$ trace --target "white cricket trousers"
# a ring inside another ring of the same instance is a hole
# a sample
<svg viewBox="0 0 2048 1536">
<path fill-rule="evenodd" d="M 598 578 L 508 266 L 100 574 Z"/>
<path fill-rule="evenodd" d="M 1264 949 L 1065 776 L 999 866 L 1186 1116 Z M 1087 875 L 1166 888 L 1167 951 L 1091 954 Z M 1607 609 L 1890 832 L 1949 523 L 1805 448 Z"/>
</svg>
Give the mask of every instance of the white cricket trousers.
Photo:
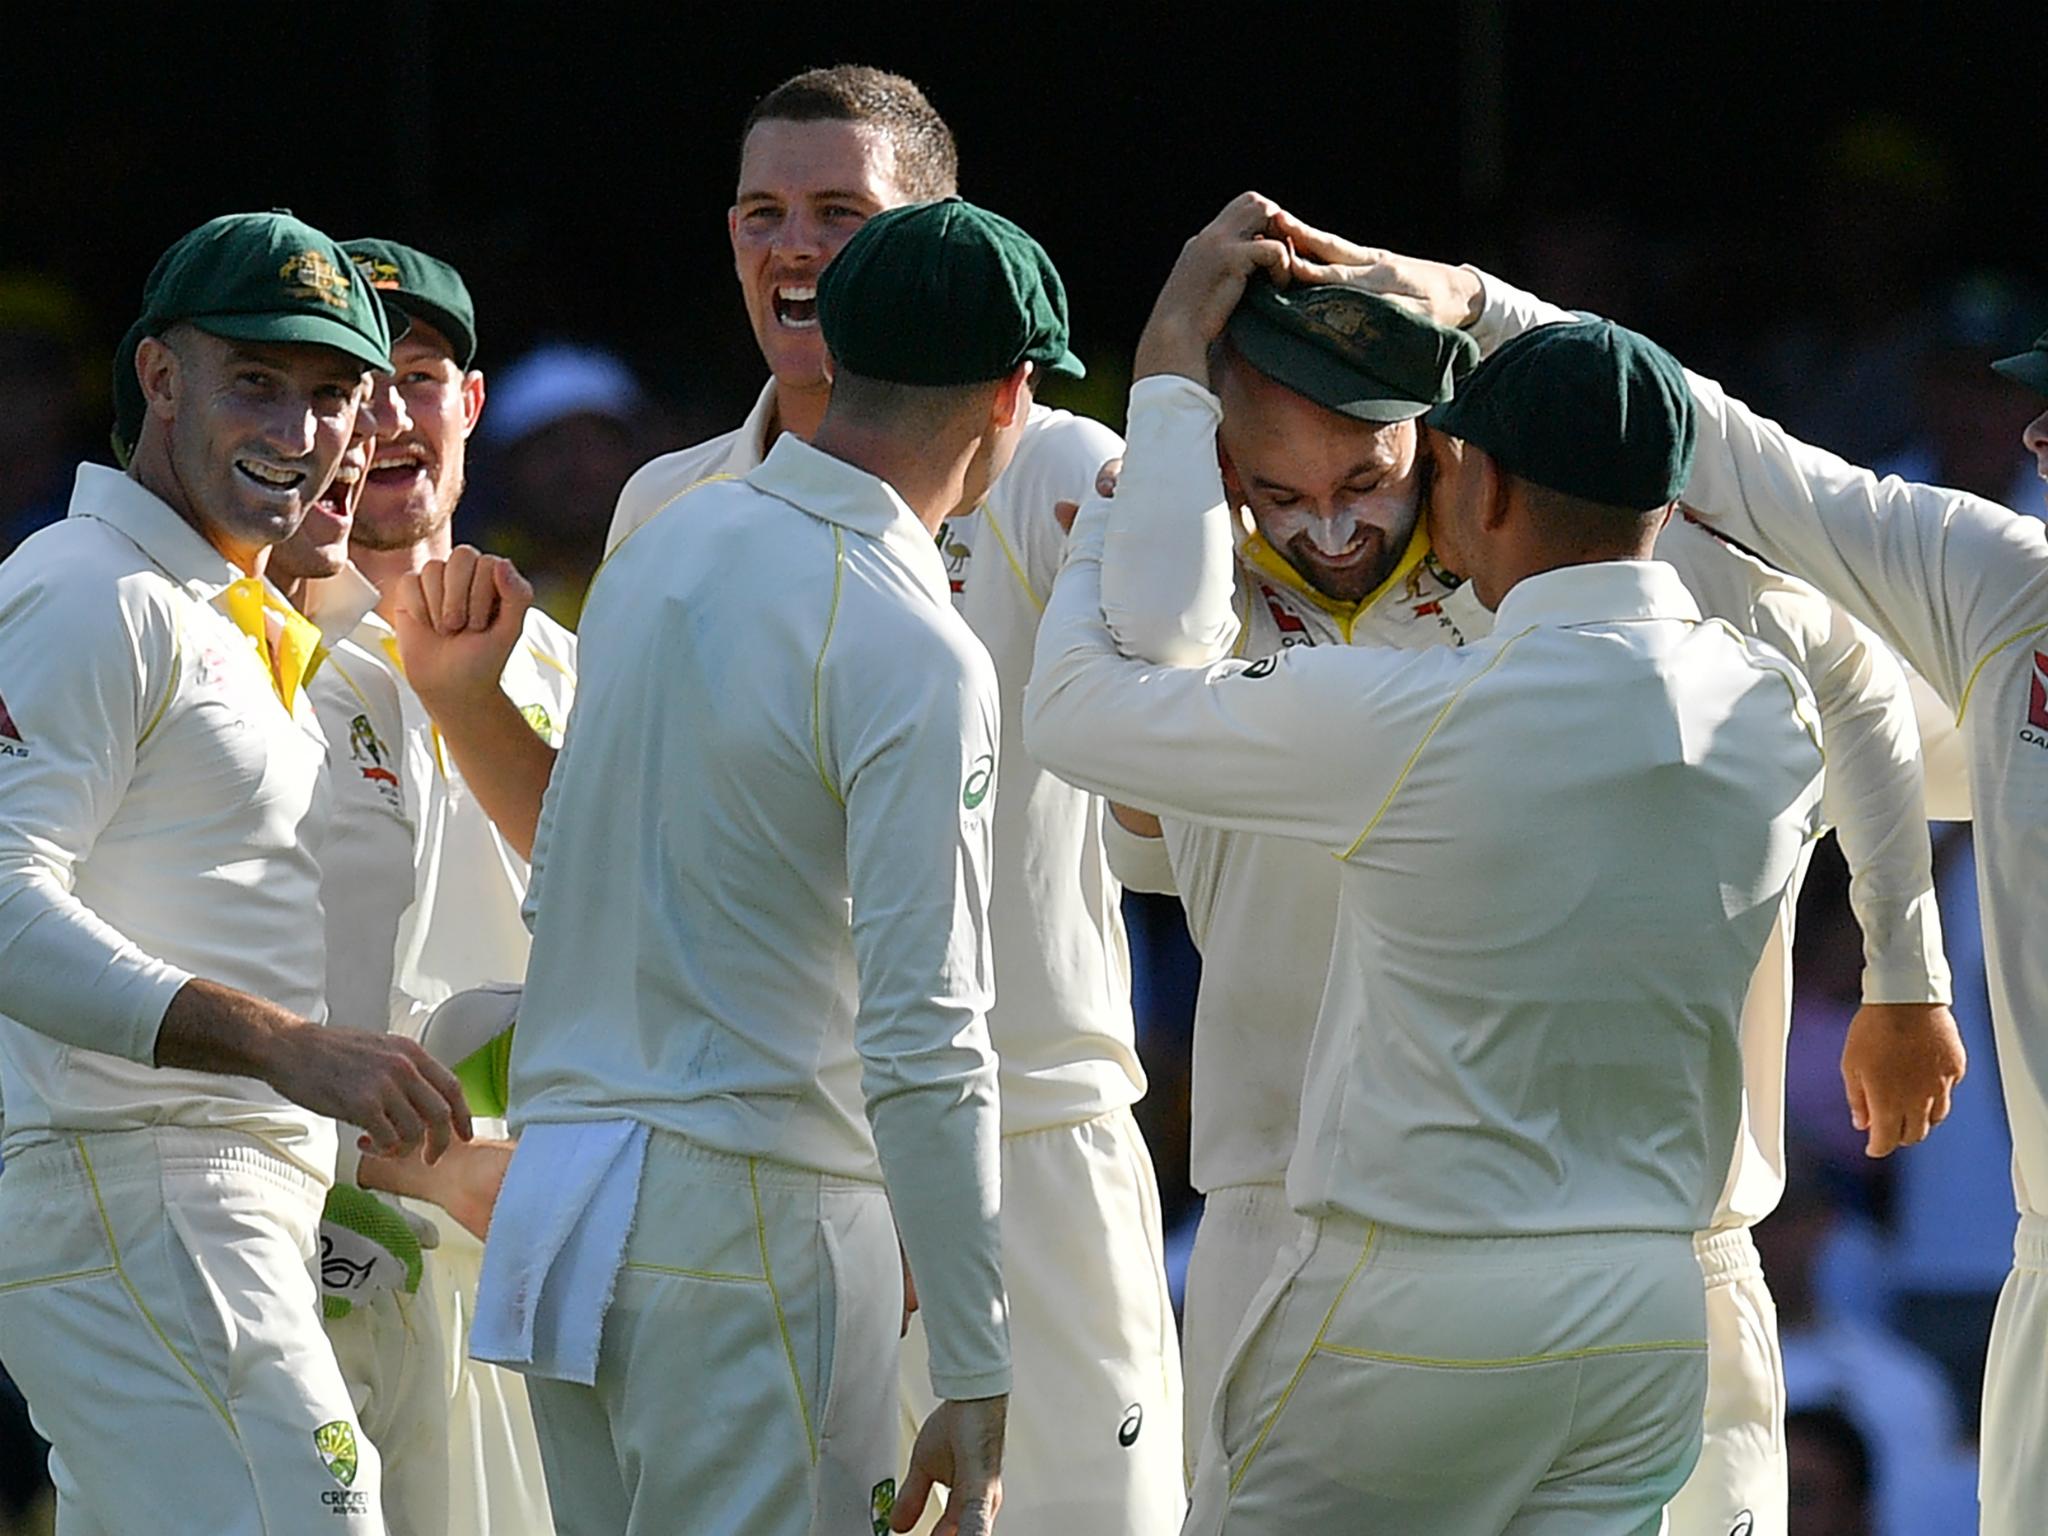
<svg viewBox="0 0 2048 1536">
<path fill-rule="evenodd" d="M 449 1515 L 450 1467 L 448 1437 L 451 1358 L 441 1321 L 423 1278 L 421 1294 L 380 1291 L 343 1317 L 323 1321 L 362 1429 L 378 1450 L 382 1466 L 384 1516 L 390 1536 L 453 1536 Z M 437 1262 L 432 1251 L 423 1255 L 423 1271 Z"/>
<path fill-rule="evenodd" d="M 658 1130 L 650 1133 L 635 1222 L 604 1325 L 594 1387 L 528 1377 L 557 1531 L 563 1536 L 865 1536 L 892 1509 L 899 1472 L 894 1401 L 902 1302 L 901 1260 L 886 1192 L 880 1183 L 835 1178 L 756 1158 L 727 1156 Z"/>
<path fill-rule="evenodd" d="M 1689 1235 L 1617 1233 L 1486 1239 L 1432 1237 L 1338 1217 L 1308 1223 L 1259 1295 L 1233 1350 L 1197 1466 L 1187 1536 L 1316 1531 L 1426 1532 L 1442 1536 L 1653 1536 L 1697 1457 L 1706 1384 L 1704 1287 Z"/>
<path fill-rule="evenodd" d="M 1003 1137 L 1001 1234 L 1014 1374 L 1004 1448 L 1002 1536 L 1176 1536 L 1186 1511 L 1178 1433 L 1182 1413 L 1179 1350 L 1162 1261 L 1163 1243 L 1155 1172 L 1140 1131 L 1129 1109 L 1120 1108 L 1084 1122 Z M 929 1383 L 926 1339 L 915 1318 L 902 1351 L 901 1402 L 904 1462 L 917 1428 L 936 1405 Z M 936 1495 L 916 1529 L 929 1532 L 942 1506 Z"/>
<path fill-rule="evenodd" d="M 2022 1210 L 2015 1240 L 2015 1263 L 1999 1295 L 1990 1339 L 1983 1402 L 1979 1486 L 1981 1536 L 2039 1536 L 2048 1518 L 2048 1217 Z"/>
<path fill-rule="evenodd" d="M 1753 1529 L 1755 1536 L 1783 1536 L 1788 1528 L 1788 1467 L 1784 1428 L 1785 1382 L 1775 1306 L 1748 1228 L 1698 1235 L 1694 1244 L 1705 1282 L 1708 1329 L 1707 1392 L 1700 1461 L 1667 1510 L 1670 1536 L 1724 1536 Z"/>
<path fill-rule="evenodd" d="M 1192 1475 L 1231 1346 L 1260 1289 L 1302 1230 L 1304 1219 L 1291 1208 L 1283 1183 L 1228 1186 L 1207 1193 L 1187 1271 L 1181 1333 L 1186 1399 L 1183 1451 L 1188 1478 Z"/>
<path fill-rule="evenodd" d="M 525 1381 L 518 1373 L 468 1357 L 468 1346 L 484 1244 L 434 1206 L 419 1203 L 413 1208 L 437 1220 L 442 1242 L 425 1260 L 419 1300 L 432 1310 L 449 1355 L 444 1376 L 449 1395 L 445 1398 L 448 1536 L 553 1536 L 556 1526 L 551 1513 L 538 1436 Z"/>
<path fill-rule="evenodd" d="M 321 1327 L 319 1296 L 309 1268 L 325 1193 L 320 1181 L 262 1143 L 230 1131 L 161 1127 L 81 1136 L 35 1146 L 8 1160 L 0 1190 L 0 1359 L 23 1390 L 36 1426 L 53 1444 L 64 1536 L 120 1536 L 173 1529 L 222 1536 L 294 1536 L 307 1531 L 382 1536 L 380 1458 L 356 1421 L 346 1385 Z"/>
</svg>

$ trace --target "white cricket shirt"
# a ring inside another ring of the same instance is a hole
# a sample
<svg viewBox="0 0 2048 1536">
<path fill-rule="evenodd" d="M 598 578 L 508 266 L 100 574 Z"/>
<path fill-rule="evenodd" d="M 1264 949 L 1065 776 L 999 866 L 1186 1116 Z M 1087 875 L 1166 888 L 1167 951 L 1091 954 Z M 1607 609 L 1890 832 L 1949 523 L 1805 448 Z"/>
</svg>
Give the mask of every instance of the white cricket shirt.
<svg viewBox="0 0 2048 1536">
<path fill-rule="evenodd" d="M 1040 614 L 1064 556 L 1065 534 L 1053 516 L 1057 501 L 1079 502 L 1091 494 L 1102 463 L 1122 453 L 1122 439 L 1095 421 L 1035 405 L 1012 461 L 978 509 L 944 524 L 938 538 L 955 606 L 994 659 L 1003 705 L 1002 794 L 995 824 L 996 863 L 990 900 L 999 986 L 989 1026 L 999 1053 L 1005 1133 L 1013 1135 L 1086 1120 L 1142 1098 L 1146 1081 L 1135 1049 L 1128 948 L 1121 912 L 1121 889 L 1104 852 L 1106 805 L 1039 767 L 1022 747 L 1021 703 Z M 745 474 L 761 462 L 774 399 L 771 380 L 740 430 L 656 460 L 639 470 L 622 493 L 609 540 L 611 548 L 707 477 Z"/>
<path fill-rule="evenodd" d="M 361 650 L 382 659 L 396 690 L 402 719 L 399 773 L 416 838 L 411 855 L 413 902 L 398 924 L 391 1027 L 416 1038 L 431 1010 L 453 993 L 490 982 L 521 981 L 532 941 L 521 912 L 530 876 L 527 861 L 510 846 L 469 789 L 425 707 L 403 677 L 395 634 L 381 616 L 371 613 L 356 637 Z M 561 746 L 576 687 L 577 635 L 534 607 L 525 616 L 522 635 L 501 673 L 501 688 L 549 745 Z M 487 1121 L 484 1134 L 496 1134 L 495 1123 Z"/>
<path fill-rule="evenodd" d="M 322 1018 L 323 947 L 317 859 L 330 813 L 323 738 L 303 687 L 284 704 L 262 651 L 228 614 L 238 594 L 261 611 L 285 607 L 275 588 L 252 583 L 167 505 L 125 474 L 91 464 L 80 467 L 67 520 L 36 533 L 0 566 L 0 971 L 6 978 L 0 1045 L 8 1154 L 65 1133 L 169 1124 L 235 1130 L 259 1137 L 324 1181 L 334 1173 L 334 1125 L 254 1079 L 152 1067 L 157 1031 L 172 996 L 195 974 L 253 993 L 306 1018 Z"/>
<path fill-rule="evenodd" d="M 988 654 L 951 608 L 943 562 L 929 534 L 885 483 L 786 435 L 754 472 L 693 491 L 683 515 L 658 519 L 600 573 L 584 620 L 582 702 L 547 793 L 536 850 L 534 953 L 511 1063 L 514 1124 L 632 1117 L 720 1150 L 852 1178 L 885 1180 L 919 1286 L 939 1395 L 966 1398 L 1007 1390 L 1008 1360 L 999 1260 L 996 1072 L 985 1019 L 993 988 L 987 909 L 1000 716 Z"/>
<path fill-rule="evenodd" d="M 1287 1180 L 1294 1207 L 1454 1235 L 1591 1230 L 1695 1231 L 1708 1224 L 1733 1154 L 1740 1100 L 1739 1028 L 1743 997 L 1800 855 L 1818 827 L 1821 756 L 1811 691 L 1785 661 L 1700 614 L 1673 571 L 1657 562 L 1608 562 L 1531 576 L 1507 595 L 1494 635 L 1457 649 L 1293 648 L 1253 663 L 1170 669 L 1120 658 L 1101 615 L 1099 561 L 1105 504 L 1086 507 L 1048 613 L 1025 714 L 1032 751 L 1058 770 L 1124 804 L 1244 832 L 1309 840 L 1341 859 L 1335 942 L 1306 1076 L 1301 1135 Z"/>
<path fill-rule="evenodd" d="M 306 685 L 327 742 L 333 805 L 328 837 L 321 856 L 321 900 L 326 932 L 328 1017 L 331 1022 L 380 1034 L 390 1027 L 397 932 L 412 899 L 414 831 L 403 784 L 403 721 L 398 683 L 387 660 L 363 646 L 377 639 L 363 624 L 378 599 L 377 589 L 349 565 L 336 577 L 308 583 L 304 613 L 324 628 L 342 632 Z"/>
</svg>

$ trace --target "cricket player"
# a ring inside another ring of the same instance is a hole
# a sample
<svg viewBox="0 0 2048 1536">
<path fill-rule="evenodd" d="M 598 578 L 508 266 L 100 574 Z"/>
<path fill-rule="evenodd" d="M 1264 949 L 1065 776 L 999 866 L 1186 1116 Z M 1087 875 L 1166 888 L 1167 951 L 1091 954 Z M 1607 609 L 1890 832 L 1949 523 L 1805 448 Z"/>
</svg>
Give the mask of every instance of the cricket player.
<svg viewBox="0 0 2048 1536">
<path fill-rule="evenodd" d="M 1982 1530 L 1990 1536 L 2037 1531 L 2048 1498 L 2048 1208 L 2048 1088 L 2039 1064 L 2041 1021 L 2048 1016 L 2048 962 L 2037 939 L 2048 907 L 2048 536 L 2042 522 L 1965 493 L 1877 476 L 1791 437 L 1701 377 L 1688 375 L 1702 424 L 1702 448 L 1685 498 L 1704 521 L 1821 588 L 1880 633 L 1951 708 L 1966 747 L 1994 1034 L 2014 1148 L 2013 1176 L 2020 1217 L 2013 1270 L 2001 1292 L 1988 1355 L 1980 1459 Z M 1545 318 L 1546 308 L 1486 280 L 1487 307 L 1512 319 L 1504 334 Z M 2038 347 L 2000 364 L 2004 371 L 2048 395 L 2048 348 Z M 2048 415 L 2026 428 L 2026 443 L 2048 466 Z"/>
<path fill-rule="evenodd" d="M 586 612 L 584 700 L 548 796 L 536 851 L 534 960 L 511 1056 L 517 1151 L 493 1220 L 473 1348 L 527 1370 L 561 1531 L 820 1532 L 911 1527 L 937 1479 L 954 1487 L 940 1529 L 984 1533 L 996 1512 L 1010 1370 L 998 1221 L 1000 1109 L 985 1017 L 992 995 L 988 897 L 1000 734 L 995 672 L 953 608 L 935 531 L 979 502 L 1024 433 L 1037 372 L 1076 375 L 1059 279 L 1036 242 L 1010 222 L 952 198 L 876 215 L 819 283 L 820 316 L 840 380 L 812 442 L 785 435 L 757 470 L 703 487 L 601 572 Z M 923 1426 L 897 1501 L 896 1356 L 903 1300 L 897 1229 L 928 1327 L 931 1388 L 942 1404 Z"/>
<path fill-rule="evenodd" d="M 1132 393 L 1131 442 L 1104 545 L 1104 610 L 1122 648 L 1150 659 L 1184 664 L 1216 659 L 1234 627 L 1229 654 L 1258 658 L 1297 645 L 1462 643 L 1491 632 L 1493 616 L 1433 563 L 1425 516 L 1427 464 L 1414 419 L 1450 396 L 1455 363 L 1475 343 L 1388 299 L 1343 285 L 1279 289 L 1255 279 L 1210 355 L 1210 387 L 1172 373 L 1142 380 Z M 1196 1032 L 1193 1173 L 1207 1200 L 1190 1270 L 1184 1326 L 1192 1455 L 1226 1350 L 1258 1285 L 1299 1228 L 1282 1186 L 1335 917 L 1337 870 L 1307 845 L 1170 821 L 1162 841 L 1113 835 L 1111 853 L 1125 882 L 1181 894 L 1205 958 Z M 1945 1059 L 1916 1047 L 1954 1036 L 1922 805 L 1918 735 L 1904 673 L 1889 651 L 1804 584 L 1773 571 L 1683 519 L 1673 519 L 1656 543 L 1703 610 L 1794 660 L 1815 691 L 1829 763 L 1822 815 L 1838 829 L 1852 872 L 1852 902 L 1866 935 L 1865 1006 L 1853 1024 L 1844 1066 L 1880 1154 L 1926 1133 L 1908 1112 L 1946 1094 L 1948 1083 L 1914 1077 L 1913 1068 Z M 1708 1279 L 1709 1399 L 1701 1461 L 1673 1509 L 1674 1531 L 1723 1536 L 1746 1517 L 1764 1531 L 1786 1528 L 1783 1379 L 1772 1306 L 1748 1231 L 1783 1190 L 1784 1070 L 1796 877 L 1743 1009 L 1744 1121 L 1714 1224 L 1694 1241 Z M 1152 322 L 1168 326 L 1265 225 L 1265 208 L 1234 205 L 1192 243 Z M 1333 564 L 1325 548 L 1350 545 L 1353 562 Z"/>
<path fill-rule="evenodd" d="M 1185 1501 L 1174 1431 L 1182 1415 L 1178 1347 L 1164 1278 L 1158 1197 L 1150 1155 L 1129 1109 L 1146 1087 L 1134 1045 L 1129 960 L 1117 884 L 1102 847 L 1105 803 L 1045 772 L 1022 749 L 1019 711 L 1039 616 L 1066 548 L 1054 505 L 1082 500 L 1121 441 L 1097 422 L 1034 405 L 1013 461 L 976 509 L 946 522 L 938 537 L 955 605 L 995 660 L 1005 724 L 991 907 L 1001 991 L 989 1024 L 1002 1071 L 1005 1264 L 1017 1350 L 1005 1529 L 1023 1536 L 1168 1536 L 1179 1529 Z M 783 434 L 809 440 L 832 394 L 814 299 L 821 272 L 864 219 L 893 206 L 954 191 L 957 162 L 951 133 L 912 82 L 871 69 L 845 66 L 797 75 L 759 102 L 743 130 L 739 183 L 728 221 L 746 311 L 772 378 L 738 431 L 650 463 L 624 488 L 609 540 L 612 549 L 701 481 L 751 472 Z M 906 1438 L 930 1411 L 921 1326 L 915 1322 L 904 1355 Z"/>
<path fill-rule="evenodd" d="M 376 441 L 392 441 L 413 427 L 390 376 L 379 375 L 358 415 L 358 431 L 328 492 L 313 501 L 297 530 L 272 551 L 268 572 L 288 601 L 328 635 L 326 652 L 306 686 L 327 742 L 333 813 L 320 865 L 330 1021 L 380 1032 L 389 1028 L 397 931 L 413 896 L 413 831 L 401 777 L 402 708 L 391 664 L 353 639 L 378 600 L 378 591 L 348 560 L 349 535 Z M 412 1190 L 425 1185 L 418 1167 L 352 1155 L 352 1138 L 345 1137 L 321 1226 L 318 1270 L 324 1323 L 363 1430 L 381 1455 L 383 1516 L 393 1536 L 438 1536 L 448 1530 L 448 1348 L 435 1307 L 418 1297 L 426 1253 L 440 1240 L 437 1222 L 373 1193 L 375 1188 Z M 446 1156 L 434 1168 L 444 1178 L 461 1159 Z"/>
<path fill-rule="evenodd" d="M 450 526 L 464 488 L 467 444 L 486 403 L 473 299 L 455 267 L 393 240 L 360 239 L 345 244 L 360 276 L 410 321 L 393 348 L 394 371 L 378 380 L 379 400 L 406 424 L 377 444 L 350 530 L 349 559 L 378 590 L 376 609 L 363 616 L 350 659 L 380 668 L 399 705 L 398 726 L 361 745 L 371 771 L 387 767 L 397 778 L 415 837 L 402 862 L 412 899 L 397 923 L 389 1018 L 394 1031 L 417 1038 L 437 1005 L 460 990 L 523 977 L 530 939 L 520 913 L 539 798 L 575 694 L 575 635 L 524 605 L 493 630 L 447 636 L 413 615 L 431 613 L 420 579 L 474 568 L 476 551 L 454 549 Z M 478 1157 L 460 1165 L 458 1190 L 398 1187 L 464 1216 L 440 1225 L 440 1246 L 425 1259 L 421 1294 L 450 1346 L 446 1523 L 450 1536 L 537 1536 L 552 1529 L 537 1441 L 520 1377 L 468 1358 L 468 1334 L 489 1206 L 509 1154 L 501 1105 L 480 1099 Z M 382 881 L 400 850 L 384 845 L 374 855 Z"/>
<path fill-rule="evenodd" d="M 1428 435 L 1434 547 L 1499 619 L 1493 635 L 1460 648 L 1293 647 L 1253 662 L 1175 669 L 1119 659 L 1100 607 L 1101 501 L 1085 508 L 1043 631 L 1025 715 L 1033 753 L 1123 804 L 1244 832 L 1311 840 L 1341 860 L 1337 929 L 1287 1189 L 1309 1222 L 1260 1292 L 1233 1349 L 1198 1463 L 1188 1530 L 1652 1531 L 1697 1457 L 1706 1380 L 1704 1291 L 1691 1237 L 1710 1217 L 1739 1129 L 1741 1001 L 1817 819 L 1821 757 L 1810 689 L 1783 659 L 1701 615 L 1673 571 L 1649 558 L 1692 453 L 1689 399 L 1678 366 L 1651 342 L 1600 321 L 1544 332 L 1475 371 Z M 1263 234 L 1243 241 L 1177 319 L 1149 329 L 1136 372 L 1197 380 L 1253 269 L 1288 270 L 1287 246 Z"/>
<path fill-rule="evenodd" d="M 335 1119 L 360 1128 L 374 1151 L 435 1158 L 470 1126 L 456 1081 L 412 1041 L 323 1027 L 318 859 L 330 809 L 322 733 L 302 681 L 320 637 L 263 576 L 268 553 L 327 490 L 355 431 L 368 371 L 391 363 L 384 311 L 333 240 L 284 213 L 219 217 L 182 238 L 157 263 L 116 361 L 115 395 L 136 431 L 126 473 L 83 466 L 66 521 L 36 534 L 0 568 L 0 963 L 9 979 L 0 1048 L 8 1121 L 0 1205 L 0 1353 L 50 1442 L 64 1530 L 108 1533 L 161 1528 L 169 1500 L 184 1528 L 253 1533 L 299 1527 L 381 1533 L 379 1470 L 320 1325 L 309 1261 L 336 1154 Z"/>
</svg>

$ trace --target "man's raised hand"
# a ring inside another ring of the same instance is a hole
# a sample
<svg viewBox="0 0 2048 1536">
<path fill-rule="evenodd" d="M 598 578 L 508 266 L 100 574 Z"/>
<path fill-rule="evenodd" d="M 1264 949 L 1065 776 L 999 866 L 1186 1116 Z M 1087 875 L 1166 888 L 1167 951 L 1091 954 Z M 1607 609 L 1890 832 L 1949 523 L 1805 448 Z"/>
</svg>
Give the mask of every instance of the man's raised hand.
<svg viewBox="0 0 2048 1536">
<path fill-rule="evenodd" d="M 1283 212 L 1269 199 L 1249 190 L 1233 199 L 1211 222 L 1186 242 L 1159 295 L 1135 354 L 1133 378 L 1175 373 L 1208 384 L 1207 349 L 1221 335 L 1254 272 L 1262 271 L 1281 286 L 1289 282 L 1290 256 L 1286 244 L 1274 232 L 1274 219 Z"/>
</svg>

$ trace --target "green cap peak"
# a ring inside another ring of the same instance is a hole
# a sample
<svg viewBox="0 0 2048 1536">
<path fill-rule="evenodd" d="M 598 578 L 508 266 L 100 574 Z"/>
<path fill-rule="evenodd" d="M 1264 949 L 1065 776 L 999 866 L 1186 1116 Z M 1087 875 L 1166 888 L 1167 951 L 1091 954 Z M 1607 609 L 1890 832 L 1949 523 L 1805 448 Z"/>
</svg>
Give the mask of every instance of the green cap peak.
<svg viewBox="0 0 2048 1536">
<path fill-rule="evenodd" d="M 826 346 L 840 368 L 865 377 L 911 385 L 954 386 L 1000 379 L 1028 360 L 1050 375 L 1080 379 L 1086 370 L 1070 349 L 1065 289 L 1050 259 L 1039 243 L 1012 221 L 957 198 L 893 208 L 868 220 L 829 264 L 818 285 L 818 314 Z"/>
<path fill-rule="evenodd" d="M 1994 370 L 2038 393 L 2048 396 L 2048 332 L 2044 332 L 2028 350 L 1996 361 L 1991 364 Z"/>
<path fill-rule="evenodd" d="M 1226 334 L 1239 355 L 1259 372 L 1327 409 L 1367 422 L 1390 423 L 1414 418 L 1451 398 L 1456 386 L 1479 360 L 1478 348 L 1468 335 L 1441 326 L 1398 301 L 1343 285 L 1318 285 L 1281 289 L 1255 276 L 1229 323 Z"/>
<path fill-rule="evenodd" d="M 343 248 L 370 286 L 404 313 L 433 327 L 449 340 L 454 349 L 454 360 L 461 369 L 471 368 L 478 347 L 473 301 L 464 281 L 454 266 L 409 246 L 386 240 L 366 238 L 343 242 Z"/>
<path fill-rule="evenodd" d="M 1667 505 L 1681 494 L 1689 477 L 1696 443 L 1695 404 L 1681 365 L 1669 352 L 1640 334 L 1606 320 L 1585 318 L 1573 322 L 1540 326 L 1505 344 L 1470 375 L 1454 399 L 1430 412 L 1428 425 L 1484 449 L 1506 472 L 1544 487 L 1604 505 L 1648 512 Z"/>
<path fill-rule="evenodd" d="M 391 330 L 382 304 L 334 239 L 284 211 L 224 215 L 208 221 L 175 242 L 156 263 L 144 285 L 141 314 L 118 347 L 113 366 L 116 452 L 125 460 L 140 430 L 145 404 L 133 368 L 140 341 L 182 321 L 229 340 L 332 346 L 371 369 L 389 370 Z"/>
</svg>

